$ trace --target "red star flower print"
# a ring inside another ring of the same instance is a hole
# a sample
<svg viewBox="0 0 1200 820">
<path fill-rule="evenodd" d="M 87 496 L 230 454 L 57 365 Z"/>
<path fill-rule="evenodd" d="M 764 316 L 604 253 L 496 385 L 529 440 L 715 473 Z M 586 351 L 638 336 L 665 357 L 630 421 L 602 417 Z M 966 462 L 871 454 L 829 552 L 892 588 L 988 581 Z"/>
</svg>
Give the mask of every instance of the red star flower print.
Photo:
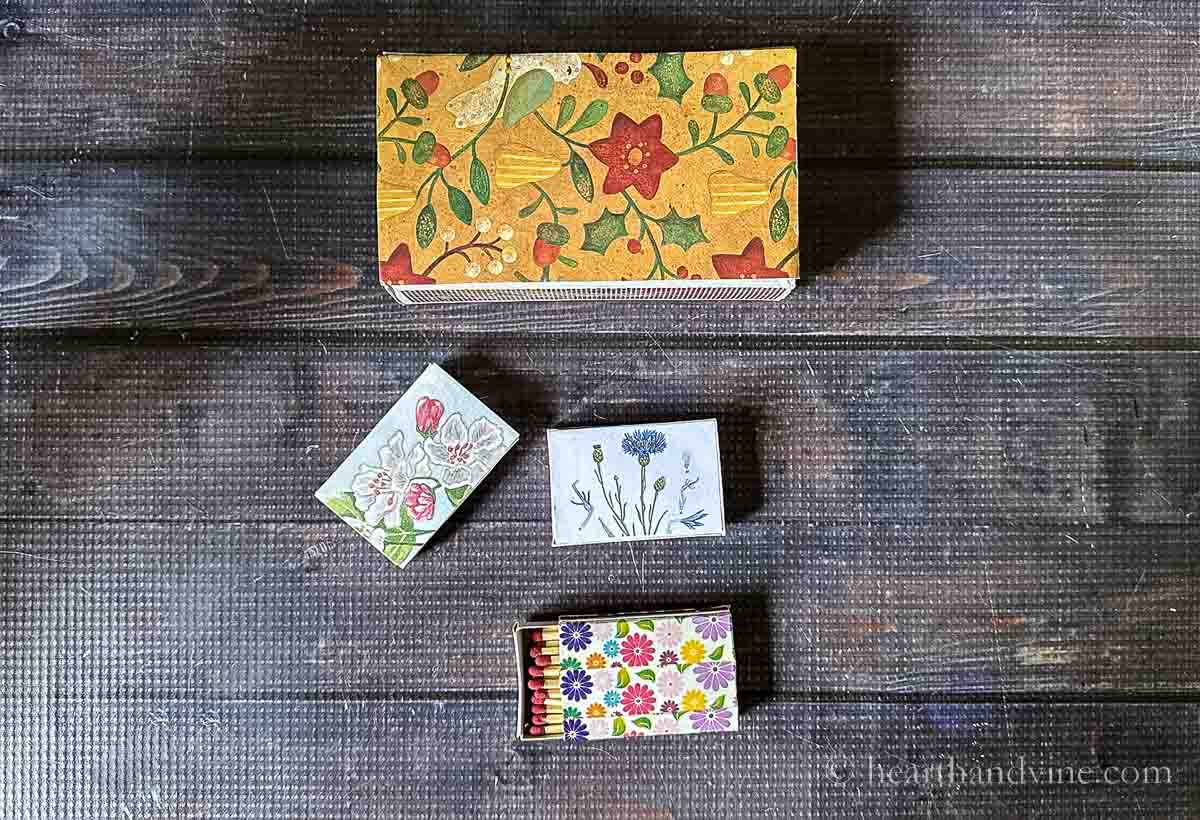
<svg viewBox="0 0 1200 820">
<path fill-rule="evenodd" d="M 412 268 L 411 253 L 406 243 L 400 243 L 392 253 L 388 260 L 379 267 L 380 280 L 385 284 L 408 285 L 435 284 L 435 280 L 430 277 L 414 273 Z"/>
<path fill-rule="evenodd" d="M 619 194 L 632 185 L 644 199 L 652 199 L 658 192 L 662 174 L 676 164 L 679 158 L 661 142 L 662 118 L 657 114 L 649 116 L 640 125 L 623 113 L 616 113 L 609 137 L 590 143 L 589 150 L 609 169 L 602 187 L 604 194 Z"/>
<path fill-rule="evenodd" d="M 769 267 L 766 262 L 764 247 L 761 239 L 756 237 L 748 243 L 740 254 L 715 254 L 712 258 L 713 266 L 720 279 L 752 279 L 786 277 L 791 275 L 778 268 Z"/>
</svg>

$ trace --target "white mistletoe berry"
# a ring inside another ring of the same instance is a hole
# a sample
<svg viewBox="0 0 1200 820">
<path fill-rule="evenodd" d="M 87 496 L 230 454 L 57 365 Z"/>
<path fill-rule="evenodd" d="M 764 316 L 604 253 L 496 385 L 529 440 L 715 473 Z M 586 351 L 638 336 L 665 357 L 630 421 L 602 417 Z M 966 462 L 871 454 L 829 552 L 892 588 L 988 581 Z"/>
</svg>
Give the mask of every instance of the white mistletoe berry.
<svg viewBox="0 0 1200 820">
<path fill-rule="evenodd" d="M 492 226 L 491 220 L 485 217 L 478 220 L 476 227 L 477 231 L 481 233 L 486 233 L 490 231 Z"/>
<path fill-rule="evenodd" d="M 511 247 L 505 247 L 502 251 L 501 255 L 504 262 L 510 264 L 516 261 L 517 255 L 516 251 Z"/>
<path fill-rule="evenodd" d="M 464 272 L 467 277 L 472 278 L 476 278 L 480 275 L 481 271 L 479 264 L 472 262 L 466 266 Z"/>
<path fill-rule="evenodd" d="M 441 237 L 444 242 L 448 243 L 454 241 L 456 237 L 456 232 L 452 229 L 446 229 L 441 233 Z"/>
<path fill-rule="evenodd" d="M 499 260 L 494 260 L 488 264 L 487 270 L 491 273 L 497 275 L 503 271 L 503 263 Z"/>
<path fill-rule="evenodd" d="M 499 236 L 501 240 L 506 241 L 511 240 L 514 234 L 514 231 L 512 227 L 506 224 L 502 224 L 499 228 Z"/>
</svg>

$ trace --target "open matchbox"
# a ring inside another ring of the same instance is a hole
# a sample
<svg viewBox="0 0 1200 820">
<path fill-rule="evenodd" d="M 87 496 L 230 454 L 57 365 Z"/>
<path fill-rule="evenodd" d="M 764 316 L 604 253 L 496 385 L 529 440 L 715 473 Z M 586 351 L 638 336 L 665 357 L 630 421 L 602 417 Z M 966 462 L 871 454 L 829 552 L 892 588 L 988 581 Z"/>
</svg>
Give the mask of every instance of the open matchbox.
<svg viewBox="0 0 1200 820">
<path fill-rule="evenodd" d="M 646 736 L 734 732 L 738 727 L 737 671 L 731 614 L 728 606 L 711 609 L 604 616 L 581 616 L 513 625 L 513 635 L 519 685 L 517 739 L 521 741 L 567 740 L 577 742 Z"/>
</svg>

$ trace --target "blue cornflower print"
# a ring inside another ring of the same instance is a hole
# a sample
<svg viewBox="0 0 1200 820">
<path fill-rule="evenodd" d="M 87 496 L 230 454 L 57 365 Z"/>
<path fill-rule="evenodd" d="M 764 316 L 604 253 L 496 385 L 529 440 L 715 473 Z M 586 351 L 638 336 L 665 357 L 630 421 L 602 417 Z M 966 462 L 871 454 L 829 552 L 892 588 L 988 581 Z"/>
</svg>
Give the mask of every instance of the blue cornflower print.
<svg viewBox="0 0 1200 820">
<path fill-rule="evenodd" d="M 561 628 L 560 634 L 562 642 L 572 651 L 579 652 L 585 649 L 591 643 L 593 636 L 590 624 L 586 623 L 564 623 Z"/>
<path fill-rule="evenodd" d="M 622 450 L 626 455 L 637 457 L 642 466 L 648 464 L 651 456 L 661 453 L 666 449 L 667 443 L 665 435 L 659 431 L 644 429 L 625 434 L 622 441 Z"/>
<path fill-rule="evenodd" d="M 620 693 L 616 690 L 609 690 L 603 697 L 603 702 L 606 706 L 611 708 L 619 705 L 621 701 Z"/>
<path fill-rule="evenodd" d="M 564 724 L 564 738 L 568 741 L 582 742 L 588 739 L 588 732 L 586 726 L 582 720 L 578 719 L 567 719 Z"/>
<path fill-rule="evenodd" d="M 610 658 L 615 658 L 619 652 L 619 644 L 617 640 L 613 639 L 606 642 L 603 646 L 603 651 L 606 656 Z"/>
<path fill-rule="evenodd" d="M 560 684 L 562 692 L 571 701 L 581 701 L 587 698 L 592 691 L 593 685 L 590 676 L 582 670 L 571 670 L 564 675 Z"/>
</svg>

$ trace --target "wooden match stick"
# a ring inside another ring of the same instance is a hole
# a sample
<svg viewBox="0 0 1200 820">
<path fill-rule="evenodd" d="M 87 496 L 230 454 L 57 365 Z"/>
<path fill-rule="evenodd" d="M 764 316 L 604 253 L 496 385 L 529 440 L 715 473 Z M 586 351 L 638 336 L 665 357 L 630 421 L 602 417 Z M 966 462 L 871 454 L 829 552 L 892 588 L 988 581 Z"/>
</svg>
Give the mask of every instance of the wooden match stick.
<svg viewBox="0 0 1200 820">
<path fill-rule="evenodd" d="M 536 704 L 562 704 L 562 697 L 561 692 L 556 689 L 550 690 L 542 689 L 533 692 L 532 698 L 532 702 Z"/>
<path fill-rule="evenodd" d="M 558 647 L 547 647 L 543 645 L 535 645 L 530 648 L 529 652 L 529 656 L 535 659 L 541 656 L 545 656 L 558 658 L 560 653 Z"/>
<path fill-rule="evenodd" d="M 561 668 L 557 666 L 548 666 L 542 667 L 534 665 L 528 668 L 528 674 L 534 678 L 556 678 L 560 676 L 561 672 Z"/>
<path fill-rule="evenodd" d="M 532 713 L 536 715 L 555 714 L 563 716 L 563 708 L 561 704 L 535 704 L 531 706 Z"/>
<path fill-rule="evenodd" d="M 560 659 L 558 655 L 538 655 L 534 657 L 534 664 L 540 667 L 553 665 L 557 666 L 560 662 Z"/>
</svg>

